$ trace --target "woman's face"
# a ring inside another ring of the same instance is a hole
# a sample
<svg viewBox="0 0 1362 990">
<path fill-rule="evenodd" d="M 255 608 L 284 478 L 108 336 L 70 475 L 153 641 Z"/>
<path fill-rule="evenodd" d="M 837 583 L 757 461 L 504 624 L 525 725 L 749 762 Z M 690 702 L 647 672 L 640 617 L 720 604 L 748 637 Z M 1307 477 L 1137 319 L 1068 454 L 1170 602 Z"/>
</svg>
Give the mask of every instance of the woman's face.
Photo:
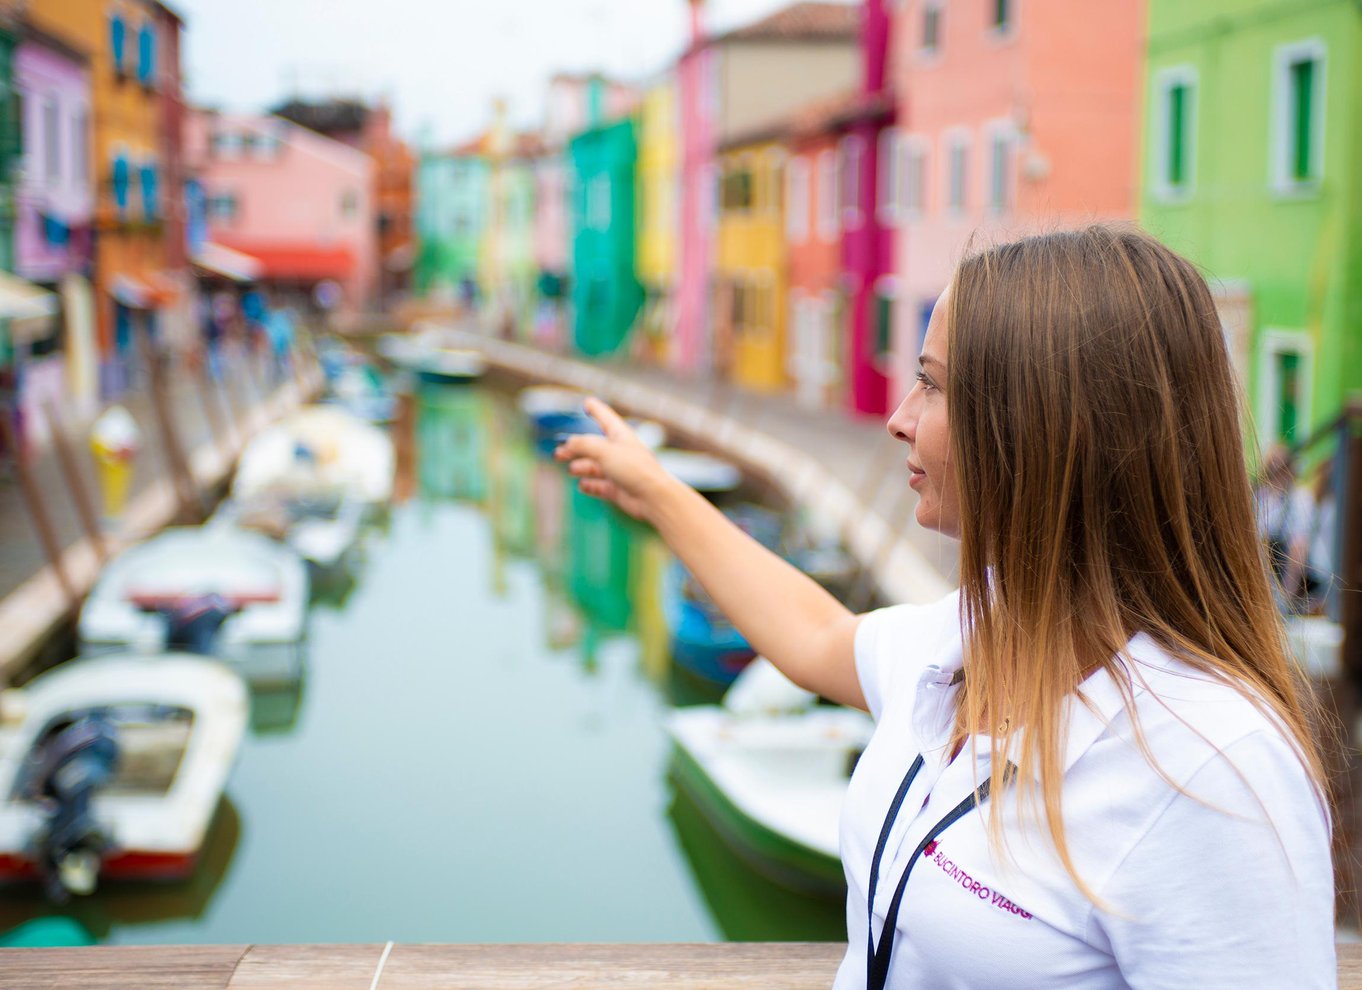
<svg viewBox="0 0 1362 990">
<path fill-rule="evenodd" d="M 948 307 L 947 293 L 943 293 L 934 308 L 924 340 L 916 383 L 886 423 L 891 436 L 908 444 L 909 484 L 920 496 L 914 513 L 920 525 L 959 538 L 959 514 L 954 473 L 949 462 L 949 426 L 945 391 L 946 381 L 947 338 L 946 315 Z"/>
</svg>

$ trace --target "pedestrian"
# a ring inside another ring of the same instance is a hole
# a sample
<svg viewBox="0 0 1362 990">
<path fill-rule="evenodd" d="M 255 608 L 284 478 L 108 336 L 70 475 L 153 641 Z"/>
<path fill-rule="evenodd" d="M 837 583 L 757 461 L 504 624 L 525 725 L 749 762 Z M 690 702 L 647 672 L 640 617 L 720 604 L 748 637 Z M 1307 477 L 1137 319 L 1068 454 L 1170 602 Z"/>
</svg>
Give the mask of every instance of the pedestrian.
<svg viewBox="0 0 1362 990">
<path fill-rule="evenodd" d="M 706 500 L 669 476 L 608 405 L 587 402 L 606 436 L 574 436 L 557 451 L 584 490 L 653 525 L 755 648 L 801 686 L 874 715 L 877 730 L 851 775 L 840 828 L 850 946 L 835 980 L 837 990 L 896 988 L 1332 987 L 1336 982 L 1328 796 L 1310 725 L 1311 703 L 1299 690 L 1255 529 L 1232 373 L 1212 296 L 1196 268 L 1145 234 L 1116 226 L 1023 238 L 962 260 L 930 319 L 915 384 L 887 425 L 904 445 L 917 523 L 960 539 L 960 590 L 941 602 L 853 614 L 808 578 L 743 534 Z"/>
<path fill-rule="evenodd" d="M 1310 543 L 1310 528 L 1314 516 L 1313 499 L 1309 489 L 1297 483 L 1296 458 L 1286 446 L 1276 443 L 1264 456 L 1259 476 L 1253 488 L 1256 527 L 1270 564 L 1279 609 L 1286 615 L 1296 612 L 1304 594 L 1303 583 Z"/>
</svg>

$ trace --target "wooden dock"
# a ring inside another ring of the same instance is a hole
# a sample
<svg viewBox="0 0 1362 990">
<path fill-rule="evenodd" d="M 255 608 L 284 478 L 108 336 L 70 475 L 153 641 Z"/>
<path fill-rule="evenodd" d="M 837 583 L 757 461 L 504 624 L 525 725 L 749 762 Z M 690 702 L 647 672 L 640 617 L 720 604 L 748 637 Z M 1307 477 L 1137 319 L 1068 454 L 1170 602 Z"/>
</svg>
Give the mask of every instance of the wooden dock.
<svg viewBox="0 0 1362 990">
<path fill-rule="evenodd" d="M 53 990 L 76 987 L 86 990 L 384 990 L 585 990 L 605 987 L 620 990 L 827 990 L 846 947 L 837 943 L 726 943 L 722 944 L 653 944 L 377 945 L 122 947 L 67 949 L 12 949 L 0 951 L 0 986 L 8 990 Z M 1342 990 L 1362 990 L 1362 944 L 1339 944 L 1339 985 Z"/>
</svg>

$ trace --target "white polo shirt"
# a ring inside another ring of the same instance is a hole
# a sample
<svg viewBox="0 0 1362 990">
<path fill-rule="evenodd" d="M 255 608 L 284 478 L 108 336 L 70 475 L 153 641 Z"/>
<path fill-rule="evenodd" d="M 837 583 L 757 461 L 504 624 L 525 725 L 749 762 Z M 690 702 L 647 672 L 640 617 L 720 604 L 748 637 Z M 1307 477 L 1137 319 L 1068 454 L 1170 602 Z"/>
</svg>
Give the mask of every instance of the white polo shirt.
<svg viewBox="0 0 1362 990">
<path fill-rule="evenodd" d="M 887 986 L 927 990 L 1025 988 L 1307 988 L 1336 986 L 1332 874 L 1327 816 L 1290 744 L 1277 727 L 1238 692 L 1180 663 L 1141 633 L 1128 644 L 1130 683 L 1146 743 L 1165 775 L 1189 793 L 1183 795 L 1154 769 L 1135 743 L 1131 722 L 1115 679 L 1104 671 L 1090 675 L 1068 707 L 1062 802 L 1068 848 L 1079 873 L 1104 903 L 1095 907 L 1072 882 L 1042 828 L 1018 825 L 1014 796 L 995 797 L 951 824 L 914 864 L 901 897 Z M 933 605 L 886 607 L 863 618 L 854 644 L 858 675 L 877 728 L 850 781 L 841 824 L 841 852 L 847 876 L 849 951 L 837 974 L 836 990 L 860 990 L 867 985 L 867 896 L 872 856 L 893 798 L 916 755 L 925 760 L 900 807 L 882 856 L 872 928 L 878 946 L 886 911 L 907 862 L 926 834 L 989 774 L 988 738 L 978 738 L 949 763 L 948 743 L 963 656 L 957 594 Z M 998 862 L 990 849 L 985 815 L 1002 812 L 1010 858 Z"/>
</svg>

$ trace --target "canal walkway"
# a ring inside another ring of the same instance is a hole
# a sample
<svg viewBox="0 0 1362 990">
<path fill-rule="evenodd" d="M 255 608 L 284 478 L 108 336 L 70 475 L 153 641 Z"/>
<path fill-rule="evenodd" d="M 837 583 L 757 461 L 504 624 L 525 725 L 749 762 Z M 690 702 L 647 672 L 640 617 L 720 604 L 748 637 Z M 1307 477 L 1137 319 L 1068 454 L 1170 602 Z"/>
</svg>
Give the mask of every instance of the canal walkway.
<svg viewBox="0 0 1362 990">
<path fill-rule="evenodd" d="M 745 469 L 771 481 L 786 494 L 814 528 L 839 536 L 870 579 L 852 606 L 860 609 L 879 601 L 925 603 L 949 594 L 957 582 L 957 550 L 953 541 L 918 525 L 912 517 L 916 497 L 907 483 L 906 447 L 889 436 L 881 418 L 805 408 L 786 395 L 762 394 L 710 378 L 683 378 L 665 370 L 619 360 L 588 362 L 499 339 L 458 326 L 426 322 L 416 329 L 439 329 L 452 344 L 480 351 L 495 370 L 534 382 L 548 382 L 575 387 L 609 401 L 627 415 L 656 420 L 690 444 L 706 448 L 739 462 Z"/>
<path fill-rule="evenodd" d="M 74 611 L 110 555 L 179 519 L 191 518 L 205 508 L 208 494 L 225 480 L 244 441 L 259 428 L 320 389 L 320 372 L 314 361 L 299 353 L 294 376 L 276 378 L 263 357 L 240 352 L 225 360 L 222 375 L 214 377 L 205 369 L 177 368 L 164 373 L 162 392 L 155 393 L 144 370 L 141 386 L 119 399 L 137 424 L 140 436 L 126 508 L 118 521 L 103 520 L 94 460 L 89 445 L 90 421 L 73 422 L 58 409 L 49 411 L 54 433 L 46 443 L 25 453 L 22 464 L 7 460 L 0 469 L 0 682 L 8 681 L 34 659 L 37 650 Z"/>
</svg>

